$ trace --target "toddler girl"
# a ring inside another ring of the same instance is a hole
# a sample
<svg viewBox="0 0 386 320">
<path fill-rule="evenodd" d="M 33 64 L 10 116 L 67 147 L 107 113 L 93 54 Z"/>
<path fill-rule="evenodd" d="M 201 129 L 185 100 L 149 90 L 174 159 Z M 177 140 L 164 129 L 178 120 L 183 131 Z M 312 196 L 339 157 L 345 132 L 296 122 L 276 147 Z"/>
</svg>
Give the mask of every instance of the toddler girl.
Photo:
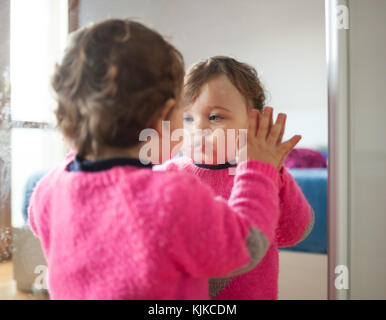
<svg viewBox="0 0 386 320">
<path fill-rule="evenodd" d="M 185 79 L 185 97 L 184 128 L 190 136 L 190 144 L 186 144 L 185 156 L 174 159 L 157 168 L 170 171 L 177 170 L 191 173 L 210 185 L 216 194 L 229 199 L 236 180 L 230 171 L 235 165 L 235 153 L 229 150 L 234 148 L 228 138 L 226 131 L 235 130 L 239 139 L 241 130 L 248 127 L 248 114 L 251 109 L 262 113 L 265 100 L 265 94 L 254 68 L 249 65 L 228 57 L 217 56 L 198 63 L 191 68 Z M 281 158 L 276 170 L 280 173 L 280 219 L 272 242 L 267 253 L 258 265 L 246 273 L 234 277 L 210 279 L 210 296 L 215 299 L 277 299 L 278 293 L 278 278 L 279 264 L 277 247 L 292 246 L 301 241 L 309 234 L 313 226 L 314 216 L 313 211 L 299 187 L 283 165 L 287 153 Z M 272 108 L 266 107 L 263 114 L 269 117 L 268 127 L 272 127 Z M 267 196 L 265 186 L 259 192 L 261 197 Z M 220 130 L 226 132 L 221 140 L 216 132 Z M 279 114 L 277 118 L 285 122 L 286 114 Z M 280 142 L 284 132 L 284 125 L 280 134 Z M 219 150 L 219 144 L 225 149 Z M 197 154 L 201 161 L 196 160 Z"/>
<path fill-rule="evenodd" d="M 39 237 L 48 265 L 48 289 L 52 299 L 208 299 L 208 278 L 235 275 L 254 267 L 267 251 L 268 245 L 272 242 L 279 215 L 279 188 L 280 178 L 276 165 L 282 156 L 294 147 L 295 142 L 277 145 L 267 140 L 277 141 L 282 122 L 256 133 L 257 118 L 252 113 L 248 140 L 248 160 L 238 163 L 234 184 L 228 200 L 217 198 L 214 192 L 196 177 L 182 172 L 155 172 L 142 151 L 148 142 L 139 137 L 143 129 L 148 129 L 159 136 L 157 148 L 164 143 L 170 144 L 172 151 L 178 144 L 161 131 L 162 120 L 169 121 L 171 130 L 182 128 L 182 94 L 184 67 L 181 54 L 159 34 L 139 23 L 128 20 L 111 19 L 83 29 L 75 34 L 54 74 L 53 85 L 58 101 L 56 113 L 59 128 L 77 152 L 40 179 L 32 195 L 29 210 L 30 225 L 34 234 Z M 159 159 L 170 159 L 171 153 L 160 152 Z"/>
</svg>

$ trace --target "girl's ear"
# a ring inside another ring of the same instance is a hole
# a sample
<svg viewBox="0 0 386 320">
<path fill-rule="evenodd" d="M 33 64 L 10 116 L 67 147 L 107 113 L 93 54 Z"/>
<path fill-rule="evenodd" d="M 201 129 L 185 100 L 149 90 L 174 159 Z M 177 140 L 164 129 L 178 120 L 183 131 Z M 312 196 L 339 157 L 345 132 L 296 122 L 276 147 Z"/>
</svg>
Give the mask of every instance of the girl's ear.
<svg viewBox="0 0 386 320">
<path fill-rule="evenodd" d="M 174 98 L 170 98 L 165 102 L 164 107 L 162 110 L 161 115 L 162 120 L 168 120 L 170 119 L 170 115 L 173 111 L 173 109 L 176 105 L 176 101 Z"/>
<path fill-rule="evenodd" d="M 160 134 L 162 131 L 162 121 L 166 121 L 170 119 L 170 116 L 173 111 L 175 106 L 176 106 L 176 100 L 173 98 L 169 98 L 165 103 L 160 114 L 159 118 L 158 118 L 155 126 L 155 130 L 157 130 Z"/>
</svg>

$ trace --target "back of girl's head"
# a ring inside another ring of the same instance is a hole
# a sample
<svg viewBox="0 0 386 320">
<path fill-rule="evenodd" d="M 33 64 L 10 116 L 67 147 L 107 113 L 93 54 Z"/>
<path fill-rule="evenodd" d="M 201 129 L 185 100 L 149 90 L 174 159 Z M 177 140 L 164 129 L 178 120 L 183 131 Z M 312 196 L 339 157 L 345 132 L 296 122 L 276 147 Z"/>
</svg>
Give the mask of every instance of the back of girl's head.
<svg viewBox="0 0 386 320">
<path fill-rule="evenodd" d="M 184 65 L 182 55 L 157 32 L 148 28 L 140 23 L 129 20 L 111 19 L 82 29 L 73 34 L 60 64 L 58 64 L 52 80 L 52 84 L 58 100 L 56 114 L 58 126 L 64 135 L 75 147 L 80 155 L 96 154 L 105 146 L 116 148 L 127 148 L 139 144 L 139 134 L 142 129 L 150 127 L 156 120 L 165 102 L 170 98 L 178 98 L 182 89 L 184 73 Z"/>
<path fill-rule="evenodd" d="M 192 103 L 198 96 L 203 85 L 217 76 L 225 75 L 246 99 L 247 101 L 248 108 L 254 108 L 262 111 L 265 103 L 265 93 L 256 71 L 251 65 L 238 61 L 230 57 L 222 56 L 215 56 L 199 62 L 191 67 L 185 77 L 184 93 L 185 99 L 185 104 Z"/>
</svg>

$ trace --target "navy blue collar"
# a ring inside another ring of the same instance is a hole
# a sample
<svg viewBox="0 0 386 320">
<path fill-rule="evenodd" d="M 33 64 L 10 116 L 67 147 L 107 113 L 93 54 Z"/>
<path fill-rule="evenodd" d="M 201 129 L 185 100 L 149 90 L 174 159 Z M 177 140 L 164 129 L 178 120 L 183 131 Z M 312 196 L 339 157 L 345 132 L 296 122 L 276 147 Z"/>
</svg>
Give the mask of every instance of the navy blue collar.
<svg viewBox="0 0 386 320">
<path fill-rule="evenodd" d="M 227 169 L 228 168 L 237 166 L 237 164 L 232 164 L 228 162 L 221 164 L 206 164 L 198 163 L 193 161 L 194 165 L 195 165 L 200 168 L 208 169 L 213 170 Z"/>
<path fill-rule="evenodd" d="M 143 164 L 139 159 L 135 158 L 115 158 L 98 160 L 94 161 L 90 161 L 86 160 L 77 154 L 73 161 L 69 165 L 66 170 L 72 172 L 96 172 L 108 170 L 114 167 L 119 166 L 134 166 L 144 168 L 152 168 L 153 165 L 151 163 L 147 164 Z"/>
</svg>

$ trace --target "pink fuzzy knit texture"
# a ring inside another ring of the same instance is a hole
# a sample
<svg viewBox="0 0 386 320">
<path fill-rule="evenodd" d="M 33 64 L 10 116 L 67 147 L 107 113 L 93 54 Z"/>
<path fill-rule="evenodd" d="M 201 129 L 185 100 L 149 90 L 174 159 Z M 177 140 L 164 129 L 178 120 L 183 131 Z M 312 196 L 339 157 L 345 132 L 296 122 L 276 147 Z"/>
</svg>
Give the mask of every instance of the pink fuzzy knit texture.
<svg viewBox="0 0 386 320">
<path fill-rule="evenodd" d="M 301 239 L 308 225 L 311 221 L 311 207 L 301 190 L 291 175 L 283 165 L 280 171 L 281 180 L 279 193 L 280 203 L 280 217 L 274 238 L 265 256 L 255 268 L 243 274 L 234 277 L 230 282 L 214 299 L 217 300 L 276 300 L 278 297 L 278 280 L 279 266 L 278 247 L 294 246 Z M 219 169 L 213 170 L 199 167 L 194 164 L 192 159 L 185 157 L 181 157 L 172 160 L 158 167 L 157 170 L 178 171 L 188 172 L 200 178 L 200 180 L 210 185 L 216 194 L 228 199 L 230 197 L 232 188 L 234 183 L 234 175 L 229 174 L 229 169 Z M 256 185 L 255 188 L 262 197 L 270 197 L 270 193 L 266 193 L 266 186 Z M 255 213 L 260 214 L 257 210 Z"/>
<path fill-rule="evenodd" d="M 29 210 L 30 225 L 33 232 L 40 240 L 48 265 L 48 285 L 51 299 L 209 299 L 208 288 L 208 278 L 223 277 L 250 262 L 246 239 L 252 225 L 262 231 L 269 241 L 273 240 L 279 216 L 279 193 L 280 175 L 274 166 L 258 161 L 246 161 L 238 165 L 233 189 L 229 193 L 228 200 L 216 196 L 211 188 L 192 175 L 182 172 L 157 171 L 133 166 L 116 166 L 108 170 L 96 172 L 70 172 L 65 170 L 74 158 L 70 154 L 63 163 L 48 173 L 37 185 L 32 195 Z"/>
</svg>

